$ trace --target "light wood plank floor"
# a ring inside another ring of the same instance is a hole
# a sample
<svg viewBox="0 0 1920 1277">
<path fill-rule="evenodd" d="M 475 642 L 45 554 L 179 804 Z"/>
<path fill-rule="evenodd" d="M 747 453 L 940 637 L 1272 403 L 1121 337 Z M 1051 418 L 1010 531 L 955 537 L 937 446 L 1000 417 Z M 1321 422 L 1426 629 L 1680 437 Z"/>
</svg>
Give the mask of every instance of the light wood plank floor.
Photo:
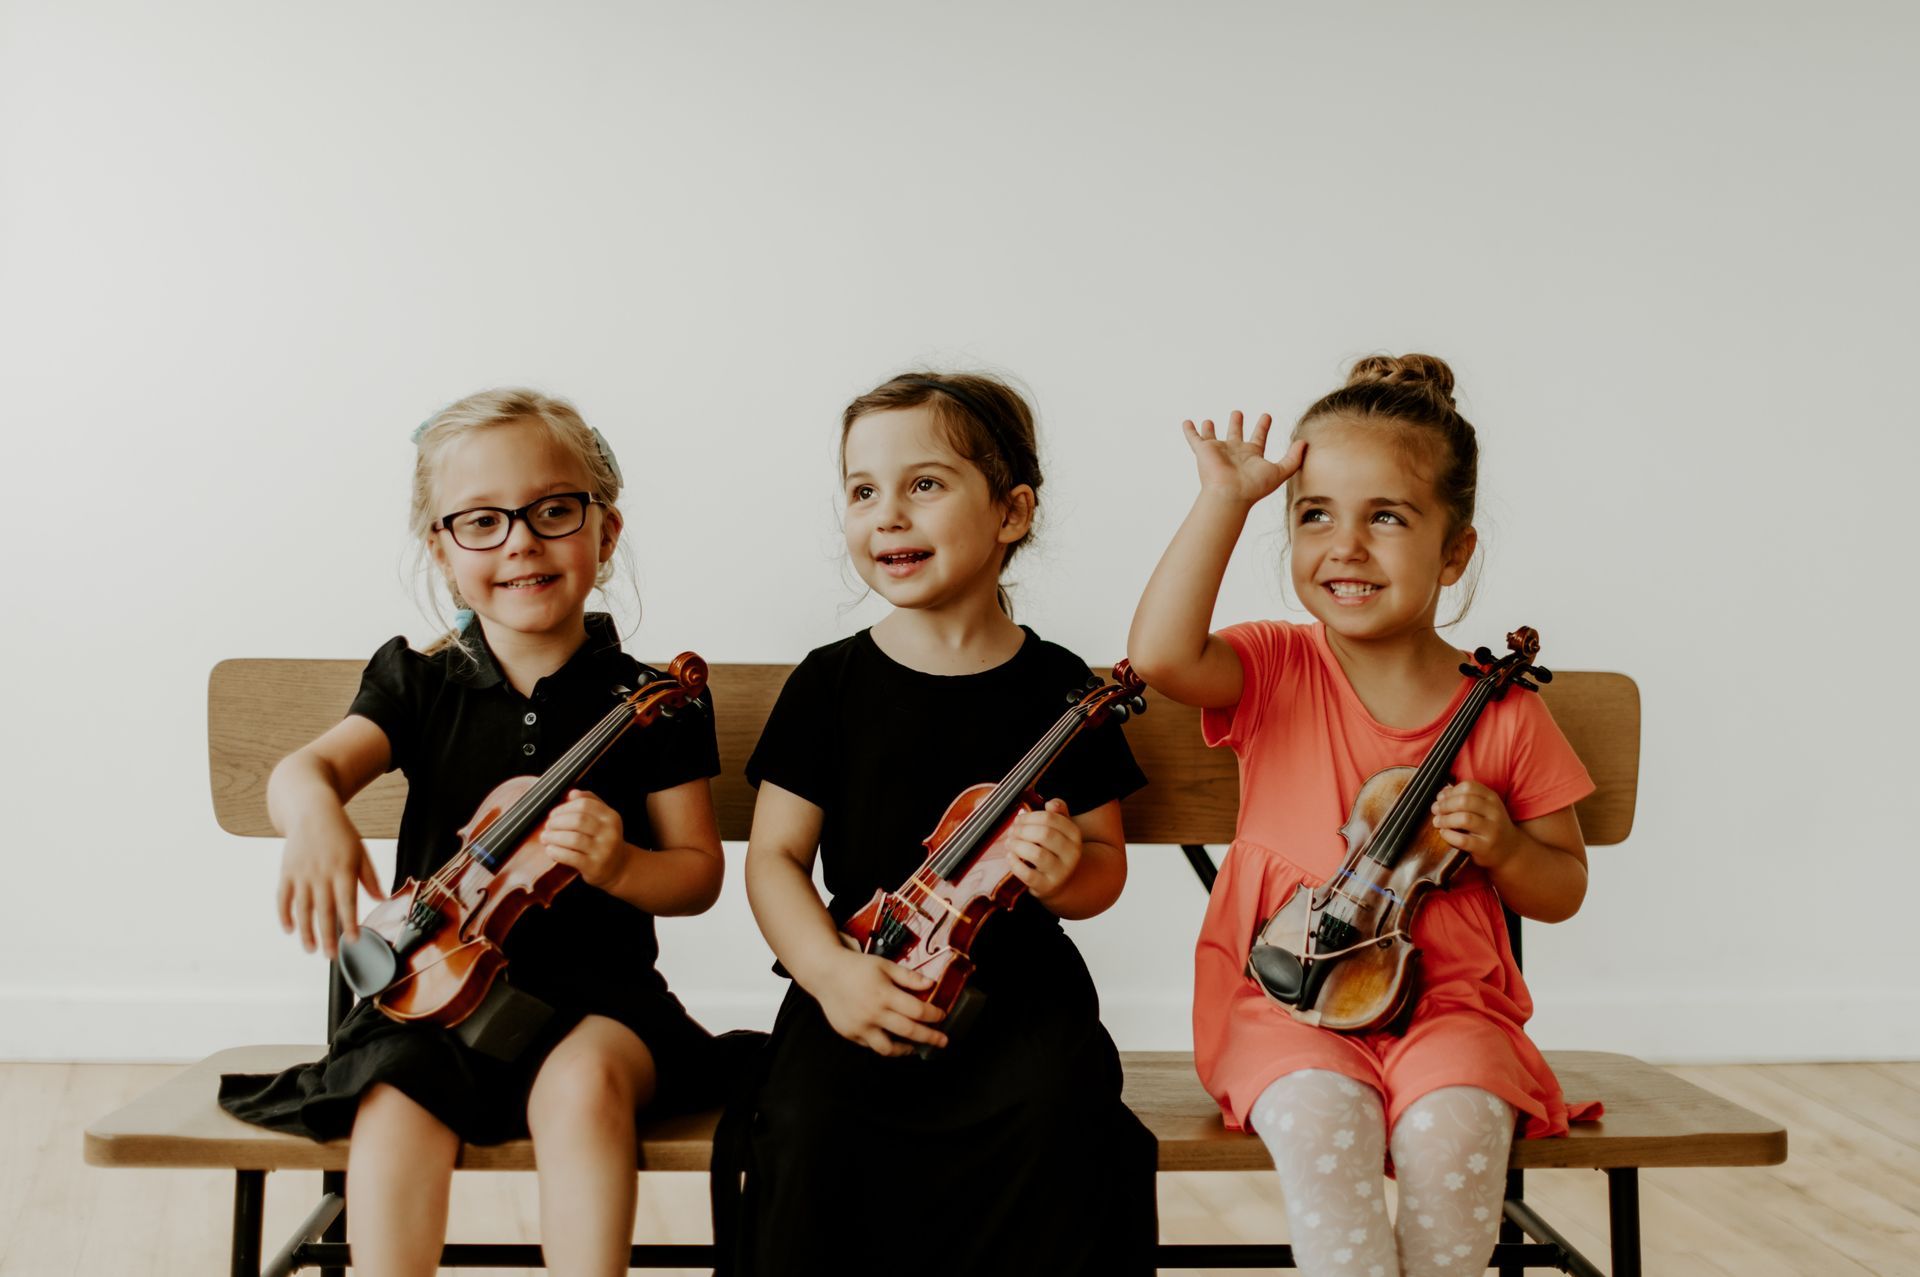
<svg viewBox="0 0 1920 1277">
<path fill-rule="evenodd" d="M 1790 1131 L 1790 1159 L 1778 1168 L 1643 1172 L 1643 1227 L 1648 1274 L 1759 1277 L 1920 1277 L 1920 1063 L 1683 1068 L 1681 1075 L 1780 1122 Z M 171 1066 L 0 1064 L 0 1273 L 8 1277 L 201 1276 L 226 1272 L 233 1181 L 231 1173 L 98 1169 L 81 1162 L 81 1128 L 169 1075 Z M 1272 1176 L 1188 1173 L 1160 1176 L 1161 1230 L 1168 1241 L 1284 1240 L 1286 1223 Z M 531 1175 L 464 1173 L 456 1178 L 451 1236 L 456 1240 L 531 1240 L 537 1213 Z M 1528 1196 L 1577 1245 L 1605 1265 L 1605 1178 L 1595 1171 L 1531 1173 Z M 644 1178 L 637 1235 L 654 1241 L 701 1241 L 709 1237 L 703 1176 L 655 1175 Z M 284 1173 L 268 1177 L 267 1250 L 276 1249 L 318 1194 L 318 1174 Z"/>
</svg>

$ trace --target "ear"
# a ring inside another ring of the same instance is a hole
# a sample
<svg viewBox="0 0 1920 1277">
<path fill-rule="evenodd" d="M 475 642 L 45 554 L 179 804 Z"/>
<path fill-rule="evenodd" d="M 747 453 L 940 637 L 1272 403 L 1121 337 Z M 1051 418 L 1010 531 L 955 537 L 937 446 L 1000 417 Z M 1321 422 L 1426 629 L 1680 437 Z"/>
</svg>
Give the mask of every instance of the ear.
<svg viewBox="0 0 1920 1277">
<path fill-rule="evenodd" d="M 1001 544 L 1011 545 L 1025 537 L 1032 528 L 1037 498 L 1032 485 L 1020 484 L 1011 490 L 1002 504 L 1003 516 L 997 539 Z"/>
<path fill-rule="evenodd" d="M 1457 582 L 1463 575 L 1477 546 L 1477 530 L 1470 525 L 1457 532 L 1445 552 L 1440 579 L 1441 586 L 1449 586 Z"/>
<path fill-rule="evenodd" d="M 603 514 L 598 555 L 598 563 L 607 563 L 613 555 L 625 523 L 617 508 L 609 505 L 601 508 Z"/>
</svg>

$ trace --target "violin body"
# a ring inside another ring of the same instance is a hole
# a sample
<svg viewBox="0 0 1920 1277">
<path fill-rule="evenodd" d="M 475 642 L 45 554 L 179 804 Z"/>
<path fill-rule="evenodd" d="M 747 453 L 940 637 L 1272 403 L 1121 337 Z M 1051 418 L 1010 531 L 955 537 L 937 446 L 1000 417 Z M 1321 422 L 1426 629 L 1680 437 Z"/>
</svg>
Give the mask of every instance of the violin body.
<svg viewBox="0 0 1920 1277">
<path fill-rule="evenodd" d="M 548 906 L 579 874 L 553 860 L 541 844 L 549 813 L 627 729 L 647 725 L 688 705 L 706 685 L 707 667 L 699 656 L 687 651 L 671 662 L 667 674 L 629 691 L 595 727 L 540 776 L 521 776 L 502 782 L 486 796 L 472 820 L 460 830 L 462 847 L 426 880 L 408 879 L 394 895 L 371 909 L 355 939 L 339 946 L 338 968 L 352 991 L 398 1021 L 425 1021 L 453 1029 L 480 1010 L 507 961 L 502 945 L 508 932 L 529 908 Z"/>
<path fill-rule="evenodd" d="M 1341 831 L 1351 853 L 1333 880 L 1317 889 L 1298 888 L 1257 934 L 1255 944 L 1274 947 L 1298 959 L 1313 952 L 1312 929 L 1335 885 L 1342 883 L 1360 906 L 1355 925 L 1368 939 L 1339 960 L 1329 962 L 1311 1007 L 1287 1006 L 1296 1018 L 1340 1031 L 1367 1032 L 1391 1026 L 1410 1008 L 1417 975 L 1418 951 L 1411 938 L 1414 917 L 1428 892 L 1448 886 L 1471 857 L 1445 841 L 1430 823 L 1422 824 L 1391 869 L 1361 855 L 1369 845 L 1418 769 L 1405 765 L 1378 771 L 1364 783 Z"/>
<path fill-rule="evenodd" d="M 1507 635 L 1511 654 L 1497 661 L 1484 646 L 1459 670 L 1475 682 L 1419 767 L 1386 767 L 1365 781 L 1341 830 L 1348 850 L 1339 868 L 1316 889 L 1297 888 L 1254 936 L 1245 971 L 1266 994 L 1298 1020 L 1337 1031 L 1366 1032 L 1395 1027 L 1411 1009 L 1418 976 L 1418 951 L 1412 939 L 1413 921 L 1427 893 L 1447 887 L 1471 857 L 1446 841 L 1432 823 L 1429 810 L 1438 792 L 1450 782 L 1452 764 L 1486 706 L 1515 687 L 1534 692 L 1553 675 L 1530 662 L 1539 652 L 1539 635 L 1527 626 Z"/>
<path fill-rule="evenodd" d="M 923 998 L 946 1014 L 941 1027 L 952 1043 L 979 1011 L 982 999 L 967 983 L 975 968 L 970 947 L 996 913 L 1014 906 L 1027 888 L 1012 872 L 1013 855 L 1005 840 L 1017 816 L 1044 806 L 1033 787 L 1058 755 L 1086 728 L 1124 720 L 1145 710 L 1145 685 L 1124 660 L 1114 667 L 1112 685 L 1096 677 L 1067 697 L 1069 709 L 999 783 L 978 783 L 959 793 L 923 843 L 928 852 L 922 864 L 897 891 L 880 890 L 842 926 L 843 935 L 861 952 L 882 956 L 931 978 L 935 982 Z M 933 1049 L 922 1045 L 915 1049 L 925 1059 Z"/>
<path fill-rule="evenodd" d="M 878 952 L 936 981 L 923 999 L 951 1016 L 975 968 L 969 952 L 976 938 L 998 910 L 1012 908 L 1026 887 L 1011 871 L 1011 855 L 1002 841 L 1016 816 L 1043 805 L 1029 792 L 996 824 L 983 847 L 955 880 L 941 879 L 925 894 L 879 890 L 841 929 L 864 952 Z M 984 782 L 966 789 L 951 803 L 925 844 L 930 854 L 972 818 L 997 787 Z M 881 941 L 890 933 L 897 938 L 883 948 Z M 885 927 L 891 919 L 896 929 Z"/>
<path fill-rule="evenodd" d="M 507 961 L 502 946 L 509 930 L 529 908 L 549 906 L 559 891 L 575 880 L 578 871 L 551 860 L 540 842 L 546 824 L 543 819 L 496 871 L 490 872 L 477 860 L 469 860 L 443 885 L 429 885 L 410 878 L 391 897 L 374 908 L 361 925 L 386 941 L 399 955 L 399 964 L 389 984 L 375 996 L 380 1009 L 396 1020 L 456 1025 L 478 1008 Z M 475 817 L 460 830 L 463 846 L 475 841 L 534 786 L 538 777 L 521 775 L 501 783 L 483 800 Z M 416 904 L 433 906 L 450 920 L 411 948 L 401 949 L 402 937 Z"/>
</svg>

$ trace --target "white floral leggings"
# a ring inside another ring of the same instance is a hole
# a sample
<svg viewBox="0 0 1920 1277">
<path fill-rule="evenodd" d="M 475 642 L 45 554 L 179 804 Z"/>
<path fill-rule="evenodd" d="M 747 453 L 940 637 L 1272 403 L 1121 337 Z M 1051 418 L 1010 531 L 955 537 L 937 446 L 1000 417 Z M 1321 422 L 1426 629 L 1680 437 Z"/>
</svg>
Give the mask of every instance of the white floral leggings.
<svg viewBox="0 0 1920 1277">
<path fill-rule="evenodd" d="M 1497 1235 L 1515 1112 L 1505 1101 L 1476 1087 L 1449 1087 L 1422 1096 L 1403 1113 L 1392 1134 L 1391 1151 L 1399 1187 L 1397 1219 L 1389 1227 L 1384 1197 L 1385 1123 L 1378 1092 L 1332 1071 L 1304 1070 L 1282 1076 L 1261 1094 L 1251 1112 L 1252 1125 L 1270 1150 L 1284 1191 L 1296 1268 L 1312 1277 L 1429 1277 L 1484 1272 Z"/>
</svg>

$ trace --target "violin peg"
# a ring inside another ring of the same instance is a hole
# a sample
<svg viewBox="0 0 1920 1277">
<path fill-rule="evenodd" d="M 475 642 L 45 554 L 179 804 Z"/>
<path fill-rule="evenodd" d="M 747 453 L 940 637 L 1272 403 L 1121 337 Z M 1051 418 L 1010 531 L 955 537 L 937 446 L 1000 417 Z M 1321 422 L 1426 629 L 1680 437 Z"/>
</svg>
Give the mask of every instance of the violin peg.
<svg viewBox="0 0 1920 1277">
<path fill-rule="evenodd" d="M 1545 684 L 1553 681 L 1553 675 L 1551 671 L 1543 667 L 1535 667 L 1532 670 L 1532 676 L 1540 683 Z"/>
<path fill-rule="evenodd" d="M 1514 679 L 1515 684 L 1524 689 L 1537 693 L 1540 687 L 1535 683 L 1523 677 Z"/>
<path fill-rule="evenodd" d="M 1490 650 L 1484 646 L 1476 648 L 1473 658 L 1483 666 L 1492 664 L 1496 661 Z"/>
<path fill-rule="evenodd" d="M 1470 662 L 1462 662 L 1458 668 L 1460 673 L 1470 678 L 1478 678 L 1483 674 L 1483 670 L 1478 666 Z"/>
<path fill-rule="evenodd" d="M 1127 721 L 1131 713 L 1129 705 L 1123 701 L 1118 701 L 1109 706 L 1109 712 L 1116 722 L 1123 723 Z"/>
</svg>

